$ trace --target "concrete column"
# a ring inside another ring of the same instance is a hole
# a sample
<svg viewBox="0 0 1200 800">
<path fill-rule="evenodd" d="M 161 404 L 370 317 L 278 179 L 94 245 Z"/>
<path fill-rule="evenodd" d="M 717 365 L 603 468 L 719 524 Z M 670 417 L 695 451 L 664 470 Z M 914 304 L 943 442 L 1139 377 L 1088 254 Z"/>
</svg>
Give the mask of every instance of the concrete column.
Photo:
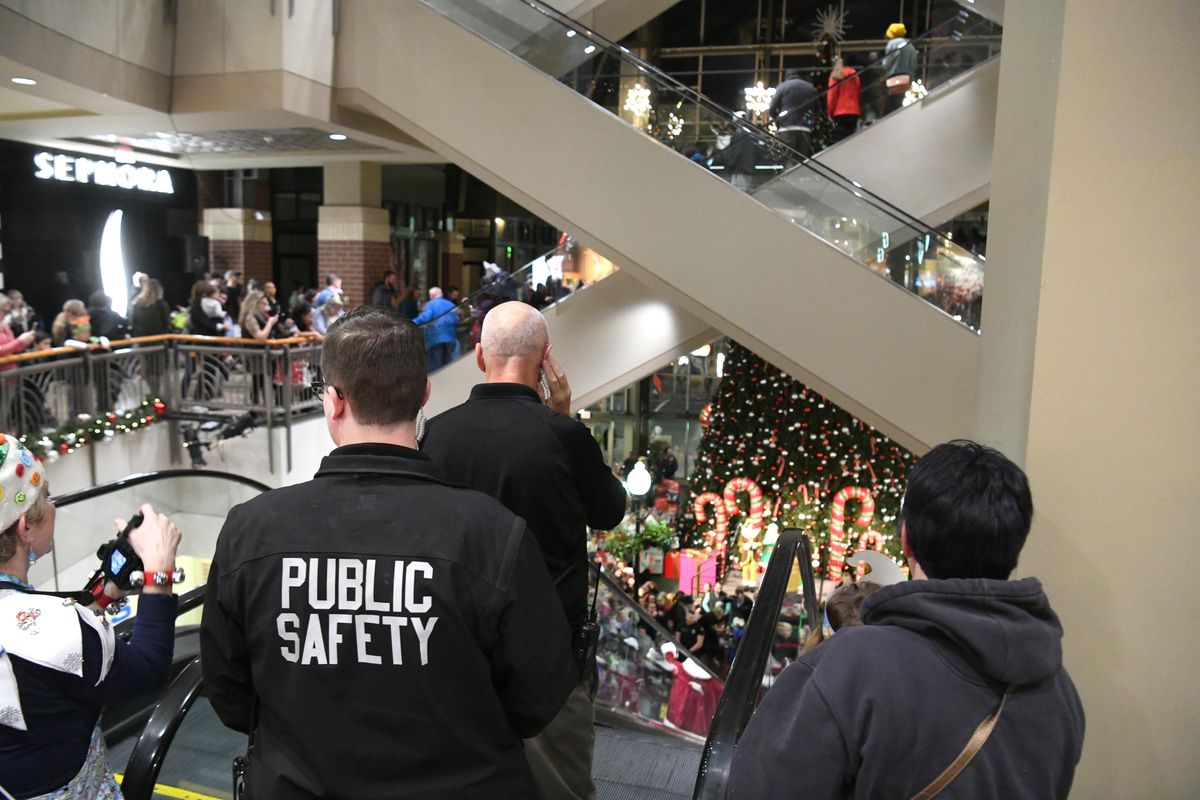
<svg viewBox="0 0 1200 800">
<path fill-rule="evenodd" d="M 209 238 L 209 261 L 211 270 L 222 272 L 230 270 L 241 271 L 246 278 L 262 282 L 273 280 L 272 226 L 268 215 L 251 209 L 233 208 L 206 208 L 203 212 L 200 234 Z"/>
<path fill-rule="evenodd" d="M 324 165 L 324 205 L 319 209 L 318 240 L 319 285 L 324 285 L 325 277 L 332 273 L 342 278 L 343 290 L 351 306 L 369 302 L 369 293 L 392 263 L 388 214 L 381 207 L 381 165 L 373 162 L 339 162 Z"/>
<path fill-rule="evenodd" d="M 1007 4 L 993 174 L 978 434 L 1025 460 L 1034 493 L 1036 519 L 1018 571 L 1042 578 L 1065 629 L 1065 661 L 1081 692 L 1087 716 L 1087 738 L 1072 797 L 1192 797 L 1200 783 L 1197 663 L 1200 647 L 1195 583 L 1190 579 L 1199 511 L 1200 432 L 1200 272 L 1193 263 L 1194 229 L 1199 212 L 1200 156 L 1194 137 L 1200 122 L 1200 59 L 1194 46 L 1200 11 L 1194 0 L 1169 0 L 1132 7 L 1114 0 L 1045 0 Z"/>
</svg>

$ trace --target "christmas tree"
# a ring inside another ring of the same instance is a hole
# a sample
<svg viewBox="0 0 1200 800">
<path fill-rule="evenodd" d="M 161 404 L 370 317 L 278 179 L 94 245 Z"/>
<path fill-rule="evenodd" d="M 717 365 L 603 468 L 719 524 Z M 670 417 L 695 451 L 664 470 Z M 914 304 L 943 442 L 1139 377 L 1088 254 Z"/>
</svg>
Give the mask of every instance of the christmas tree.
<svg viewBox="0 0 1200 800">
<path fill-rule="evenodd" d="M 701 521 L 690 503 L 681 528 L 691 546 L 712 545 L 718 524 L 729 529 L 731 565 L 737 551 L 733 538 L 739 528 L 757 533 L 774 523 L 778 529 L 801 528 L 810 534 L 816 572 L 836 580 L 840 571 L 838 554 L 850 555 L 862 546 L 880 549 L 903 564 L 896 520 L 913 456 L 907 450 L 737 343 L 731 342 L 722 379 L 707 414 L 708 422 L 691 479 L 691 497 L 702 509 Z M 761 490 L 762 502 L 756 504 L 754 491 L 747 503 L 738 478 L 750 479 Z M 761 519 L 751 517 L 761 507 Z"/>
</svg>

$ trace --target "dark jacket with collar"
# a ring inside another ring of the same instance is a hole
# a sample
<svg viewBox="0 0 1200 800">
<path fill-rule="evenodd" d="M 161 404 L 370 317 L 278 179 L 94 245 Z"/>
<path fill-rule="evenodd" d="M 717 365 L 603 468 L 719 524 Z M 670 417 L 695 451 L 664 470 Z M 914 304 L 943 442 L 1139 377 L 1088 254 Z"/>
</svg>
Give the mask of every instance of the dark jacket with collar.
<svg viewBox="0 0 1200 800">
<path fill-rule="evenodd" d="M 259 698 L 258 726 L 246 784 L 251 798 L 526 798 L 535 793 L 519 740 L 535 734 L 554 717 L 577 681 L 565 621 L 526 523 L 485 495 L 443 483 L 429 459 L 410 449 L 389 445 L 355 445 L 337 449 L 325 458 L 313 481 L 271 491 L 232 509 L 221 533 L 210 572 L 201 637 L 206 693 L 221 719 L 236 730 L 249 730 L 253 695 Z"/>
<path fill-rule="evenodd" d="M 584 425 L 545 406 L 532 388 L 516 383 L 494 383 L 475 386 L 468 401 L 431 420 L 421 447 L 452 480 L 491 495 L 528 522 L 530 531 L 537 540 L 550 575 L 557 579 L 559 596 L 569 621 L 575 625 L 584 619 L 587 603 L 587 527 L 606 530 L 618 525 L 626 512 L 626 492 L 621 482 L 606 465 L 598 444 Z"/>
<path fill-rule="evenodd" d="M 1084 732 L 1084 709 L 1062 662 L 1062 628 L 1038 581 L 1032 578 L 1016 581 L 972 579 L 914 581 L 884 588 L 865 599 L 860 613 L 865 626 L 843 629 L 786 669 L 760 704 L 737 747 L 732 772 L 730 798 L 792 797 L 800 785 L 805 798 L 910 798 L 935 779 L 963 750 L 976 727 L 997 708 L 1007 685 L 1015 687 L 989 740 L 939 798 L 1066 798 L 1081 751 Z"/>
</svg>

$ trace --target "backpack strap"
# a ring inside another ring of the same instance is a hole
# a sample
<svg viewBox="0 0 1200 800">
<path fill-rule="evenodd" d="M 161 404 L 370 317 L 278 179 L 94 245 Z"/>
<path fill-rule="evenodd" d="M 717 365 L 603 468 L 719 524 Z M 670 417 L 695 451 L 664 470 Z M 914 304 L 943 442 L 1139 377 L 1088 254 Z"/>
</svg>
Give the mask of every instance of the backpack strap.
<svg viewBox="0 0 1200 800">
<path fill-rule="evenodd" d="M 989 738 L 1000 717 L 1008 698 L 1014 692 L 1014 687 L 1009 685 L 998 707 L 975 730 L 964 748 L 951 764 L 927 786 L 914 796 L 913 800 L 930 800 L 946 788 L 972 760 Z"/>
</svg>

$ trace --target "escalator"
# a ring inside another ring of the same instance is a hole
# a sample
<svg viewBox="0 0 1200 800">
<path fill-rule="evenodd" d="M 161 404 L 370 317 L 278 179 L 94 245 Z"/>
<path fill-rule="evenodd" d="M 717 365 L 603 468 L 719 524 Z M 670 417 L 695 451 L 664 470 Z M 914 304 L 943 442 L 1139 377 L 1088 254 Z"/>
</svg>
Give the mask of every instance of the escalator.
<svg viewBox="0 0 1200 800">
<path fill-rule="evenodd" d="M 592 101 L 594 61 L 602 56 L 652 89 L 660 105 L 674 101 L 681 118 L 731 129 L 726 113 L 620 49 L 525 0 L 431 0 L 425 3 L 389 4 L 361 0 L 343 6 L 337 102 L 382 116 L 543 217 L 577 233 L 580 240 L 622 267 L 655 295 L 740 341 L 911 448 L 959 435 L 973 426 L 979 341 L 974 329 L 982 262 L 925 227 L 923 223 L 816 162 L 750 198 L 664 144 Z M 534 65 L 560 63 L 561 51 L 572 46 L 590 58 L 559 79 Z M 743 135 L 764 138 L 751 127 L 732 124 Z M 921 398 L 940 397 L 935 414 Z M 479 39 L 502 41 L 507 50 Z"/>
<path fill-rule="evenodd" d="M 556 359 L 566 366 L 572 391 L 572 404 L 575 409 L 584 408 L 646 376 L 667 363 L 719 337 L 719 333 L 693 315 L 672 304 L 654 297 L 627 272 L 619 271 L 542 307 Z M 424 412 L 431 417 L 467 399 L 473 386 L 482 381 L 473 351 L 464 347 L 460 358 L 430 375 L 432 391 Z M 509 292 L 500 299 L 513 299 L 534 289 L 533 266 L 529 265 L 511 274 Z M 490 301 L 493 289 L 486 287 L 472 294 L 465 304 L 478 312 L 485 297 Z"/>
<path fill-rule="evenodd" d="M 601 635 L 597 655 L 596 742 L 594 773 L 599 799 L 723 797 L 724 784 L 714 777 L 724 774 L 732 747 L 764 688 L 797 653 L 815 596 L 807 545 L 798 531 L 785 531 L 776 545 L 755 605 L 727 677 L 681 648 L 663 647 L 672 637 L 607 574 L 599 575 L 598 602 Z M 245 752 L 246 737 L 222 726 L 204 697 L 195 633 L 203 607 L 207 539 L 198 530 L 205 520 L 219 521 L 229 507 L 268 488 L 250 479 L 226 473 L 174 470 L 140 475 L 55 498 L 65 518 L 92 521 L 86 532 L 61 530 L 58 541 L 90 536 L 90 548 L 109 535 L 94 523 L 115 510 L 127 510 L 148 499 L 175 517 L 189 521 L 178 562 L 189 566 L 191 587 L 181 595 L 172 683 L 164 690 L 106 709 L 102 722 L 112 765 L 121 776 L 127 800 L 148 800 L 152 797 L 229 798 L 231 760 Z M 68 572 L 40 579 L 41 588 L 68 587 Z M 129 635 L 132 619 L 123 619 L 116 625 L 117 635 Z M 786 636 L 778 622 L 782 613 L 790 620 Z"/>
<path fill-rule="evenodd" d="M 909 91 L 901 108 L 888 112 L 884 101 L 888 94 L 883 58 L 858 68 L 856 76 L 866 124 L 854 135 L 819 152 L 814 158 L 830 169 L 871 190 L 878 197 L 935 227 L 987 200 L 989 195 L 1000 67 L 1001 26 L 972 9 L 959 8 L 924 33 L 908 41 L 916 53 L 918 86 Z"/>
</svg>

